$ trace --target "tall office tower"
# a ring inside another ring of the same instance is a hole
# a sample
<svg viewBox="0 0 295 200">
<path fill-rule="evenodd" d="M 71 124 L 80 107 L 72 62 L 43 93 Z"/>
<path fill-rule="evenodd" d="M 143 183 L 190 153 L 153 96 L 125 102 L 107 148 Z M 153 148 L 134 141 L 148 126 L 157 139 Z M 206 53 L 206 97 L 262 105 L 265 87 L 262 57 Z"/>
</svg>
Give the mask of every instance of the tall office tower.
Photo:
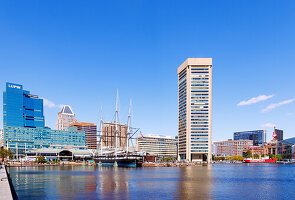
<svg viewBox="0 0 295 200">
<path fill-rule="evenodd" d="M 211 148 L 212 148 L 211 141 L 212 130 L 211 126 L 212 116 L 212 58 L 189 58 L 178 67 L 178 125 L 179 147 L 179 160 L 198 161 L 206 161 L 210 163 L 212 159 L 212 155 Z"/>
<path fill-rule="evenodd" d="M 76 122 L 77 122 L 75 115 L 72 110 L 70 106 L 68 105 L 64 105 L 62 108 L 61 112 L 58 112 L 58 118 L 56 122 L 56 129 L 59 130 L 67 130 L 71 123 Z"/>
<path fill-rule="evenodd" d="M 275 129 L 275 132 L 277 136 L 276 137 L 277 140 L 279 141 L 283 140 L 283 130 L 277 129 Z"/>
<path fill-rule="evenodd" d="M 52 130 L 49 128 L 44 126 L 45 122 L 43 111 L 43 99 L 39 99 L 37 95 L 32 95 L 29 91 L 23 90 L 23 86 L 18 84 L 6 83 L 6 88 L 3 94 L 3 132 L 3 145 L 18 155 L 24 156 L 27 151 L 40 148 L 48 148 L 54 145 L 64 146 L 77 146 L 82 147 L 86 145 L 85 132 L 83 131 L 78 131 L 76 127 L 70 127 L 73 129 L 68 131 L 56 130 Z"/>
<path fill-rule="evenodd" d="M 3 140 L 4 134 L 3 133 L 3 129 L 0 129 L 0 147 L 4 146 L 3 145 Z"/>
<path fill-rule="evenodd" d="M 16 127 L 41 128 L 45 127 L 44 126 L 43 103 L 43 99 L 41 99 L 36 95 L 32 95 L 29 91 L 23 90 L 22 85 L 10 83 L 6 83 L 6 88 L 3 94 L 3 126 L 5 127 L 9 126 Z"/>
<path fill-rule="evenodd" d="M 97 149 L 97 127 L 96 125 L 92 123 L 80 122 L 75 122 L 68 125 L 71 127 L 77 127 L 77 130 L 86 132 L 85 133 L 86 139 L 86 145 L 88 148 L 89 149 Z"/>
<path fill-rule="evenodd" d="M 127 147 L 127 124 L 121 124 L 114 122 L 106 122 L 102 124 L 102 131 L 103 147 L 115 147 L 117 146 L 118 148 L 123 147 Z M 116 127 L 117 129 L 117 135 L 116 132 Z M 116 139 L 117 137 L 117 141 Z"/>
</svg>

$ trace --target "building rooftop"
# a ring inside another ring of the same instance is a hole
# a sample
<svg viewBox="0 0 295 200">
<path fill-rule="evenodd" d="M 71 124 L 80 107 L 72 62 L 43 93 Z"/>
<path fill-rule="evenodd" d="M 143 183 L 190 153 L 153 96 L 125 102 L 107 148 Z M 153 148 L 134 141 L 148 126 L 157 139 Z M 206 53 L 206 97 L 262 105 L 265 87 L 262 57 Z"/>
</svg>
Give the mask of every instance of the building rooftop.
<svg viewBox="0 0 295 200">
<path fill-rule="evenodd" d="M 64 105 L 62 108 L 61 113 L 66 114 L 74 115 L 74 114 L 70 106 L 68 105 Z"/>
<path fill-rule="evenodd" d="M 152 134 L 148 134 L 145 136 L 143 137 L 149 137 L 158 138 L 171 139 L 171 136 L 160 135 Z"/>
<path fill-rule="evenodd" d="M 295 137 L 287 139 L 284 140 L 282 140 L 279 142 L 286 143 L 292 145 L 294 145 L 295 143 Z"/>
<path fill-rule="evenodd" d="M 177 72 L 180 73 L 186 66 L 191 65 L 212 65 L 212 58 L 187 58 L 178 68 Z"/>
<path fill-rule="evenodd" d="M 92 123 L 82 122 L 74 122 L 69 125 L 71 126 L 96 126 L 96 125 Z"/>
</svg>

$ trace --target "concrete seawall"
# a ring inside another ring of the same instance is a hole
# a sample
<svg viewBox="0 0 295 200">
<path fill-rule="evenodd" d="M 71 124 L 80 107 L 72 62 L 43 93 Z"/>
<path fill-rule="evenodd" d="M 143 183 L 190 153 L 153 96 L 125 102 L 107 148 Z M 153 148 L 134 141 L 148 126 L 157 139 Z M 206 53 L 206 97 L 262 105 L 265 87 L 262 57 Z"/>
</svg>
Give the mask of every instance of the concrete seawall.
<svg viewBox="0 0 295 200">
<path fill-rule="evenodd" d="M 6 169 L 4 165 L 0 165 L 0 199 L 7 200 L 12 200 L 13 198 L 9 182 L 9 177 L 7 175 Z"/>
</svg>

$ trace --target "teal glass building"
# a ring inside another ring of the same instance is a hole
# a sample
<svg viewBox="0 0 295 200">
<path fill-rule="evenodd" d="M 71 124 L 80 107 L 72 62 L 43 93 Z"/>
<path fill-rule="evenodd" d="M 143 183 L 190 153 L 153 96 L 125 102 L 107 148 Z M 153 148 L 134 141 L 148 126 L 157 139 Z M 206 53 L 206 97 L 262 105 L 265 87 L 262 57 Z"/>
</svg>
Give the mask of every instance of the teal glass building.
<svg viewBox="0 0 295 200">
<path fill-rule="evenodd" d="M 53 130 L 45 126 L 45 120 L 43 112 L 43 99 L 40 99 L 37 95 L 33 95 L 28 91 L 24 90 L 22 85 L 11 83 L 6 83 L 6 88 L 3 94 L 3 127 L 4 133 L 3 141 L 4 145 L 17 155 L 23 154 L 27 151 L 42 148 L 49 148 L 58 146 L 61 148 L 69 146 L 73 147 L 82 148 L 82 149 L 86 147 L 86 141 L 85 132 L 76 130 L 78 129 L 73 127 L 67 131 L 59 130 Z"/>
<path fill-rule="evenodd" d="M 78 148 L 85 149 L 86 143 L 85 132 L 81 131 L 78 131 L 76 127 L 71 127 L 68 131 L 54 130 L 47 128 L 36 128 L 14 127 L 4 127 L 4 144 L 14 153 L 19 155 L 23 154 L 27 151 L 31 151 L 35 149 L 44 148 L 50 148 L 54 147 L 59 146 L 59 148 L 63 148 L 69 146 L 74 146 Z"/>
</svg>

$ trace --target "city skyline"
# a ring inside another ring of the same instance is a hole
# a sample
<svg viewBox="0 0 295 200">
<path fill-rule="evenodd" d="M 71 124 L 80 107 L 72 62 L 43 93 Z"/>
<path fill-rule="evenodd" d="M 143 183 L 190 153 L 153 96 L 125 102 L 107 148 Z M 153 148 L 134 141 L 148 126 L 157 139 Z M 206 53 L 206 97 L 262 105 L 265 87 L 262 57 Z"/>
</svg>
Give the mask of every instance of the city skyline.
<svg viewBox="0 0 295 200">
<path fill-rule="evenodd" d="M 273 127 L 284 130 L 284 138 L 294 137 L 295 130 L 293 126 L 295 107 L 292 76 L 295 70 L 292 66 L 295 60 L 292 55 L 295 41 L 293 37 L 295 30 L 290 24 L 295 16 L 292 10 L 294 3 L 290 5 L 281 3 L 267 4 L 263 2 L 251 2 L 236 4 L 232 0 L 227 3 L 216 2 L 214 6 L 208 3 L 194 3 L 189 7 L 175 2 L 166 8 L 164 2 L 152 3 L 137 3 L 136 7 L 119 4 L 113 7 L 114 13 L 107 13 L 102 10 L 114 6 L 107 3 L 103 5 L 93 2 L 92 9 L 75 2 L 68 4 L 61 2 L 59 7 L 51 7 L 46 3 L 39 3 L 38 11 L 29 3 L 3 3 L 0 14 L 2 19 L 0 37 L 1 44 L 0 57 L 1 72 L 0 87 L 4 91 L 6 81 L 23 85 L 34 94 L 46 99 L 44 111 L 46 125 L 54 129 L 60 105 L 71 105 L 79 121 L 91 122 L 99 125 L 99 107 L 103 106 L 103 117 L 105 121 L 112 121 L 115 108 L 116 89 L 119 88 L 120 98 L 120 123 L 127 122 L 129 99 L 133 100 L 133 126 L 140 128 L 144 135 L 148 133 L 177 136 L 177 67 L 188 57 L 213 57 L 213 98 L 212 141 L 219 141 L 231 138 L 234 132 L 262 129 L 267 129 L 267 142 L 271 139 Z M 80 9 L 87 10 L 79 15 L 73 14 Z M 0 117 L 0 127 L 3 127 L 3 116 Z M 229 3 L 233 6 L 228 8 Z M 197 8 L 198 12 L 193 11 Z"/>
</svg>

